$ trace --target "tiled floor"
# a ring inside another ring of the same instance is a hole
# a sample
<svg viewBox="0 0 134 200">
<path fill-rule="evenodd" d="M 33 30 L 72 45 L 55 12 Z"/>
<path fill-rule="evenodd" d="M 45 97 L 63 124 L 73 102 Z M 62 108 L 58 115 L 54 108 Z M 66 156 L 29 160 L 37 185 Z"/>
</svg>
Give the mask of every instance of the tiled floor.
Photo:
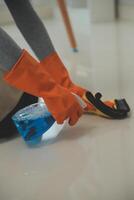
<svg viewBox="0 0 134 200">
<path fill-rule="evenodd" d="M 89 200 L 134 200 L 134 158 L 133 154 L 134 150 L 134 118 L 132 113 L 131 117 L 124 120 L 110 120 L 88 115 L 83 116 L 80 121 L 75 127 L 66 129 L 62 133 L 54 144 L 32 149 L 27 147 L 20 137 L 7 142 L 0 143 L 0 200 Z M 118 22 L 89 25 L 88 13 L 82 11 L 77 15 L 72 14 L 75 31 L 79 46 L 79 53 L 75 54 L 70 50 L 63 26 L 57 20 L 45 22 L 57 49 L 61 55 L 64 61 L 67 65 L 75 81 L 95 92 L 100 90 L 105 98 L 126 97 L 133 111 L 134 105 L 133 85 L 134 81 L 134 23 L 126 22 Z M 25 43 L 14 26 L 4 27 L 23 47 L 27 47 Z"/>
</svg>

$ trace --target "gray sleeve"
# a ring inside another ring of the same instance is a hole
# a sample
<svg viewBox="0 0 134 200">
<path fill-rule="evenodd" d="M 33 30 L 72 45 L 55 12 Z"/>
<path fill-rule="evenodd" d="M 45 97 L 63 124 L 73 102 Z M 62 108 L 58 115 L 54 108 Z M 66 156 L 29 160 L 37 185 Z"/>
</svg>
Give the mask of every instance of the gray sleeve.
<svg viewBox="0 0 134 200">
<path fill-rule="evenodd" d="M 18 27 L 25 39 L 28 43 L 32 49 L 35 53 L 39 60 L 41 60 L 45 57 L 51 53 L 55 51 L 55 50 L 52 43 L 47 31 L 44 25 L 39 17 L 33 8 L 29 0 L 4 0 L 8 8 Z"/>
<path fill-rule="evenodd" d="M 0 29 L 0 68 L 4 71 L 10 70 L 12 66 L 16 63 L 20 56 L 22 52 L 22 50 L 10 36 L 1 28 Z"/>
</svg>

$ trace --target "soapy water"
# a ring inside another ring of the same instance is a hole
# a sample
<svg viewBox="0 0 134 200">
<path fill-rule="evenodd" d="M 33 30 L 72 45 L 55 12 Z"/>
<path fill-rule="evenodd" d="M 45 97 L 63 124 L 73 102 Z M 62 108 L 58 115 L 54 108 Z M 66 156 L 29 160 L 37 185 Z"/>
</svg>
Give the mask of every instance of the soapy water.
<svg viewBox="0 0 134 200">
<path fill-rule="evenodd" d="M 40 98 L 38 103 L 33 104 L 22 109 L 15 114 L 12 118 L 18 130 L 18 131 L 23 138 L 27 144 L 32 145 L 39 144 L 43 141 L 47 142 L 52 140 L 57 137 L 63 128 L 68 125 L 68 119 L 64 121 L 64 123 L 60 125 L 58 124 L 57 123 L 51 114 L 48 110 L 43 99 L 41 98 Z M 73 94 L 76 98 L 79 103 L 80 103 L 81 107 L 85 108 L 86 107 L 86 103 L 83 101 L 82 101 L 80 97 L 75 94 Z"/>
<path fill-rule="evenodd" d="M 51 114 L 47 109 L 44 103 L 38 103 L 29 106 L 17 112 L 12 118 L 18 130 L 18 131 L 26 142 L 26 143 L 31 144 L 36 144 L 40 143 L 42 139 L 42 135 L 46 133 L 49 128 L 55 123 L 55 120 Z"/>
</svg>

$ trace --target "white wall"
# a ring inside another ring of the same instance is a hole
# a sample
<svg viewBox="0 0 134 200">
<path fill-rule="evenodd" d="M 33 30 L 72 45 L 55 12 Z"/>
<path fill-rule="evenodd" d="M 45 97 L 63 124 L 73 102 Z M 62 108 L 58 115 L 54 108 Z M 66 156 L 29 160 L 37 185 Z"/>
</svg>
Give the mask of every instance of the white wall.
<svg viewBox="0 0 134 200">
<path fill-rule="evenodd" d="M 47 5 L 45 6 L 51 5 L 55 3 L 55 0 L 29 0 L 35 5 Z"/>
<path fill-rule="evenodd" d="M 87 0 L 66 0 L 68 5 L 74 8 L 85 8 L 87 5 Z"/>
<path fill-rule="evenodd" d="M 113 0 L 87 0 L 89 8 L 90 16 L 91 21 L 96 22 L 113 21 L 115 18 L 115 1 Z M 119 0 L 119 15 L 122 20 L 134 21 L 134 0 Z"/>
<path fill-rule="evenodd" d="M 134 0 L 120 0 L 119 10 L 120 14 L 120 18 L 124 20 L 134 21 Z"/>
<path fill-rule="evenodd" d="M 120 0 L 120 2 L 121 4 L 134 5 L 134 0 Z"/>
<path fill-rule="evenodd" d="M 89 9 L 90 17 L 91 21 L 96 22 L 106 22 L 113 21 L 115 18 L 115 7 L 114 0 L 87 0 Z"/>
</svg>

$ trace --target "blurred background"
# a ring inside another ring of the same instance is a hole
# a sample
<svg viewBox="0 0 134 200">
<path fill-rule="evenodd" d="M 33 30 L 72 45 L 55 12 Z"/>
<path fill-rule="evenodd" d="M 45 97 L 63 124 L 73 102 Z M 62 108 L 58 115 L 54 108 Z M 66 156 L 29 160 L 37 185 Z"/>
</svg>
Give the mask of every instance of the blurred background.
<svg viewBox="0 0 134 200">
<path fill-rule="evenodd" d="M 127 68 L 131 61 L 133 66 L 133 37 L 130 37 L 133 35 L 134 11 L 134 0 L 63 0 L 31 0 L 32 3 L 35 9 L 43 21 L 57 50 L 60 54 L 71 73 L 71 75 L 75 81 L 92 90 L 99 90 L 106 94 L 106 98 L 114 96 L 122 96 L 122 89 L 124 81 L 122 80 L 124 71 L 120 70 L 121 64 L 125 65 L 124 70 Z M 32 52 L 17 29 L 9 12 L 5 5 L 3 0 L 0 0 L 0 25 L 20 44 L 22 48 L 27 48 Z M 73 53 L 72 48 L 78 48 L 78 53 Z M 87 77 L 87 73 L 90 74 L 90 79 L 84 81 Z M 110 72 L 114 76 L 104 76 L 104 74 L 109 74 Z M 70 20 L 71 26 L 68 26 L 68 20 Z M 99 77 L 97 77 L 97 72 L 99 69 Z M 125 48 L 127 44 L 130 48 Z M 127 58 L 129 53 L 129 59 Z M 115 89 L 113 90 L 113 85 Z"/>
<path fill-rule="evenodd" d="M 90 18 L 94 21 L 101 21 L 99 20 L 109 21 L 114 20 L 115 14 L 117 11 L 118 9 L 118 13 L 121 19 L 123 19 L 134 20 L 134 14 L 133 10 L 134 2 L 133 0 L 100 0 L 102 1 L 96 0 L 66 0 L 67 6 L 69 6 L 69 8 L 79 9 L 81 8 L 90 10 Z M 56 2 L 58 0 L 31 0 L 31 1 L 34 7 L 35 6 L 38 11 L 39 14 L 44 18 L 51 18 L 53 15 L 55 10 Z M 9 13 L 6 8 L 4 3 L 3 0 L 0 0 L 0 23 L 3 24 L 11 23 L 12 21 L 11 17 L 10 17 Z"/>
<path fill-rule="evenodd" d="M 133 26 L 134 20 L 134 0 L 31 0 L 31 2 L 44 23 L 47 29 L 55 47 L 59 53 L 70 72 L 73 79 L 78 83 L 92 91 L 100 91 L 105 94 L 105 98 L 113 98 L 113 96 L 122 96 L 126 87 L 125 77 L 129 73 L 128 77 L 131 76 L 133 67 L 128 69 L 128 64 L 133 66 L 134 48 L 134 40 L 133 36 L 134 30 Z M 18 30 L 3 0 L 0 0 L 0 24 L 15 40 L 23 48 L 27 48 L 32 53 L 33 53 Z M 78 49 L 78 53 L 74 53 L 72 49 L 76 49 Z M 132 87 L 132 83 L 130 82 L 130 89 Z M 90 79 L 86 76 L 90 74 Z M 107 76 L 103 77 L 105 73 Z M 97 75 L 99 71 L 99 77 Z"/>
</svg>

